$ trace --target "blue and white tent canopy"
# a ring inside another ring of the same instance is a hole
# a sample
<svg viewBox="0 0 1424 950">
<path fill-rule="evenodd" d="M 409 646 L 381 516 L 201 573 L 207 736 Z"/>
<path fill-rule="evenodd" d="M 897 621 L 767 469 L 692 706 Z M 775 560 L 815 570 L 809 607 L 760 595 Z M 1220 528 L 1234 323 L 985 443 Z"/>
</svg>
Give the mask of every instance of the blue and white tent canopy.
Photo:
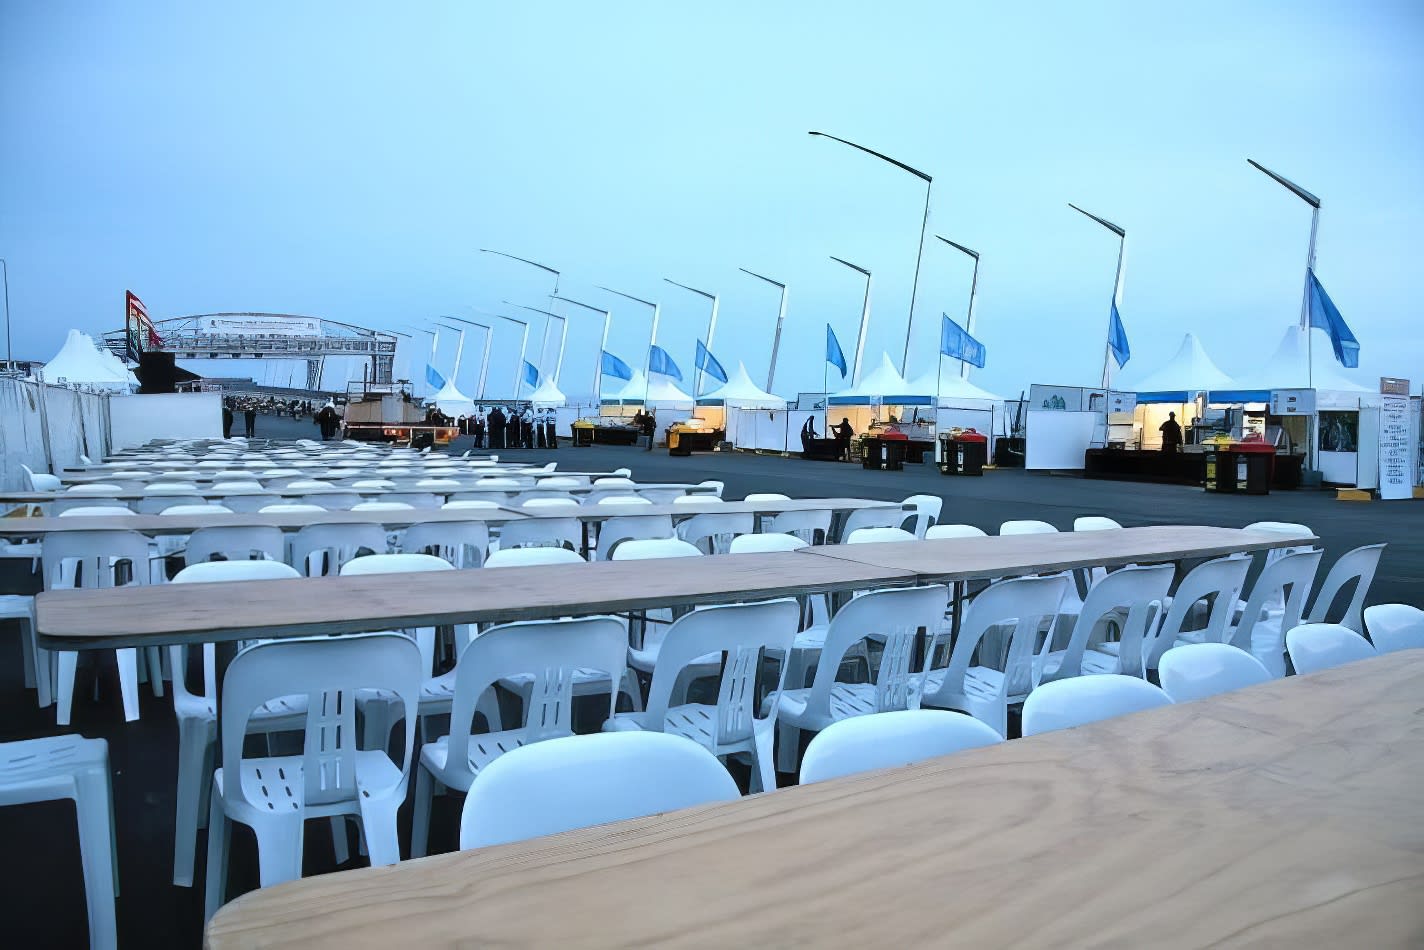
<svg viewBox="0 0 1424 950">
<path fill-rule="evenodd" d="M 645 405 L 649 408 L 693 409 L 695 402 L 692 397 L 678 387 L 669 376 L 655 373 L 650 378 L 640 370 L 635 370 L 632 378 L 610 396 L 605 395 L 602 402 L 626 405 Z"/>
<path fill-rule="evenodd" d="M 452 380 L 446 380 L 445 384 L 429 401 L 434 403 L 442 413 L 453 418 L 475 414 L 475 406 L 472 400 L 459 391 Z"/>
<path fill-rule="evenodd" d="M 1184 403 L 1192 400 L 1198 392 L 1233 391 L 1240 388 L 1234 379 L 1221 370 L 1206 352 L 1193 334 L 1189 332 L 1184 337 L 1176 353 L 1167 364 L 1140 378 L 1133 385 L 1121 385 L 1115 388 L 1138 393 L 1138 403 Z"/>
<path fill-rule="evenodd" d="M 566 404 L 566 397 L 554 383 L 551 376 L 546 376 L 528 398 L 533 406 L 540 409 L 561 407 Z"/>
<path fill-rule="evenodd" d="M 1302 329 L 1297 323 L 1286 327 L 1285 333 L 1275 352 L 1262 368 L 1241 374 L 1240 378 L 1244 388 L 1263 391 L 1268 395 L 1271 389 L 1311 389 L 1347 392 L 1375 392 L 1371 388 L 1353 380 L 1334 358 L 1327 335 L 1321 332 L 1314 340 L 1313 367 L 1311 359 L 1309 334 L 1314 329 Z"/>
<path fill-rule="evenodd" d="M 729 408 L 768 409 L 786 409 L 786 400 L 759 388 L 750 378 L 744 365 L 739 362 L 736 370 L 724 385 L 698 399 L 698 405 L 709 406 L 723 405 Z"/>
<path fill-rule="evenodd" d="M 927 392 L 932 400 L 938 394 L 939 404 L 943 407 L 959 407 L 978 408 L 987 403 L 1003 403 L 1003 398 L 979 387 L 961 376 L 959 362 L 946 360 L 940 368 L 938 381 L 934 368 L 910 382 L 908 389 L 912 392 Z"/>
<path fill-rule="evenodd" d="M 934 399 L 934 390 L 915 391 L 897 371 L 887 354 L 882 353 L 882 361 L 876 368 L 861 378 L 860 382 L 848 389 L 829 395 L 828 404 L 835 406 L 880 405 L 930 405 Z"/>
</svg>

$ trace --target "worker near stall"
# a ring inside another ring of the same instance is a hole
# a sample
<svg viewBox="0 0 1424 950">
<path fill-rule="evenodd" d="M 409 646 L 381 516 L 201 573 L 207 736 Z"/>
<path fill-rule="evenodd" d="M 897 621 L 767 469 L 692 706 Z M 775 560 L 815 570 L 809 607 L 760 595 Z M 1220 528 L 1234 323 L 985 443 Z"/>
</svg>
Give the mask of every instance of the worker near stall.
<svg viewBox="0 0 1424 950">
<path fill-rule="evenodd" d="M 248 439 L 255 437 L 255 425 L 257 412 L 253 405 L 249 404 L 244 412 L 245 434 Z"/>
<path fill-rule="evenodd" d="M 843 417 L 841 423 L 831 429 L 837 444 L 837 450 L 843 459 L 848 461 L 850 457 L 850 442 L 855 433 L 847 418 Z"/>
<path fill-rule="evenodd" d="M 1175 453 L 1181 450 L 1183 439 L 1182 427 L 1175 419 L 1175 412 L 1169 412 L 1169 419 L 1158 428 L 1162 436 L 1161 451 L 1168 453 Z"/>
<path fill-rule="evenodd" d="M 810 442 L 819 437 L 814 425 L 814 416 L 809 414 L 801 429 L 800 433 L 803 455 L 810 455 Z"/>
</svg>

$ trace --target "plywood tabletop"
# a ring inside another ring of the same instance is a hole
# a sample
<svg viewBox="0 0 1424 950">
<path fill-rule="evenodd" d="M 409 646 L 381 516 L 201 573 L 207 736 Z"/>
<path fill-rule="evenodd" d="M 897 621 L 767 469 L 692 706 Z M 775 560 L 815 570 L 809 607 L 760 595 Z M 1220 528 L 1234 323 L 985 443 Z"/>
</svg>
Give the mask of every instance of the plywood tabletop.
<svg viewBox="0 0 1424 950">
<path fill-rule="evenodd" d="M 811 559 L 788 553 L 707 556 L 696 559 L 665 559 L 436 572 L 204 584 L 169 584 L 100 590 L 47 591 L 37 596 L 37 630 L 43 645 L 78 649 L 308 635 L 479 622 L 494 622 L 625 611 L 672 605 L 697 605 L 911 582 L 914 577 L 906 572 L 829 559 Z"/>
<path fill-rule="evenodd" d="M 270 526 L 292 531 L 314 524 L 378 524 L 393 528 L 404 527 L 417 523 L 453 523 L 473 521 L 496 523 L 524 520 L 525 516 L 520 510 L 509 508 L 433 509 L 413 508 L 406 510 L 331 510 L 319 512 L 211 513 L 177 515 L 145 514 L 102 516 L 85 515 L 0 519 L 0 536 L 41 537 L 46 534 L 94 530 L 133 530 L 146 535 L 185 535 L 203 527 L 246 526 Z"/>
<path fill-rule="evenodd" d="M 1410 651 L 1215 697 L 889 770 L 545 838 L 306 879 L 246 894 L 221 909 L 206 930 L 210 950 L 240 948 L 533 947 L 984 946 L 1227 946 L 1417 947 L 1424 936 L 1424 906 L 1417 900 L 1424 875 L 1424 738 L 1424 651 Z"/>
<path fill-rule="evenodd" d="M 1136 563 L 1177 561 L 1310 543 L 1318 539 L 1311 535 L 1297 536 L 1287 534 L 1207 526 L 1157 526 L 1096 531 L 891 542 L 850 545 L 822 545 L 803 548 L 798 553 L 807 556 L 827 557 L 914 572 L 924 582 L 943 582 Z"/>
</svg>

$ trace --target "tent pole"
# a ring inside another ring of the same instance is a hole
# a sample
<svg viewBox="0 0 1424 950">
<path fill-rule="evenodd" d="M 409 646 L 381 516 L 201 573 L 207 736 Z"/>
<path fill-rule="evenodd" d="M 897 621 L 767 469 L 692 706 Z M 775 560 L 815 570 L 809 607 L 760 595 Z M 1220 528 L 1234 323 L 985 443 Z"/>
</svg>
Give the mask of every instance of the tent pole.
<svg viewBox="0 0 1424 950">
<path fill-rule="evenodd" d="M 975 331 L 975 306 L 977 290 L 977 274 L 979 266 L 979 258 L 976 254 L 974 260 L 966 322 L 966 332 L 972 337 Z M 967 360 L 961 360 L 961 378 L 967 380 L 970 375 L 970 365 Z"/>
<path fill-rule="evenodd" d="M 1319 205 L 1313 205 L 1307 257 L 1307 271 L 1305 277 L 1301 309 L 1300 326 L 1307 333 L 1308 375 L 1308 386 L 1313 389 L 1313 354 L 1312 339 L 1313 335 L 1310 331 L 1310 323 L 1309 302 L 1311 290 L 1310 279 L 1315 263 L 1319 213 Z"/>
<path fill-rule="evenodd" d="M 774 380 L 774 375 L 779 352 L 779 345 L 785 318 L 787 306 L 788 288 L 782 284 L 779 309 L 773 340 L 772 349 L 767 380 L 766 392 L 771 393 Z"/>
</svg>

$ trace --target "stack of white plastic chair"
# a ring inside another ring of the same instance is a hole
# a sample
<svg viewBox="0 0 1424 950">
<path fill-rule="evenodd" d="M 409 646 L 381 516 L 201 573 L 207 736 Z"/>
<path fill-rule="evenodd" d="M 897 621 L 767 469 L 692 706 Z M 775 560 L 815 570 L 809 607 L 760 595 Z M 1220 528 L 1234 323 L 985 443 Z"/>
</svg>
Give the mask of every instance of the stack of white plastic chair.
<svg viewBox="0 0 1424 950">
<path fill-rule="evenodd" d="M 1267 560 L 1242 608 L 1240 619 L 1225 638 L 1225 642 L 1251 653 L 1276 678 L 1286 676 L 1284 632 L 1300 624 L 1306 601 L 1314 581 L 1323 552 L 1304 548 Z"/>
<path fill-rule="evenodd" d="M 1086 674 L 1117 673 L 1144 676 L 1142 660 L 1143 646 L 1150 630 L 1156 631 L 1175 571 L 1173 564 L 1149 566 L 1128 566 L 1106 575 L 1093 584 L 1075 620 L 1065 649 L 1049 651 L 1039 681 L 1048 682 Z M 1106 639 L 1111 634 L 1116 634 L 1116 640 Z"/>
<path fill-rule="evenodd" d="M 1337 622 L 1357 633 L 1363 633 L 1363 607 L 1385 545 L 1381 543 L 1358 547 L 1341 556 L 1333 565 L 1315 595 L 1306 618 L 1309 623 L 1329 623 L 1333 603 L 1341 591 L 1353 582 L 1354 586 L 1350 598 Z"/>
</svg>

